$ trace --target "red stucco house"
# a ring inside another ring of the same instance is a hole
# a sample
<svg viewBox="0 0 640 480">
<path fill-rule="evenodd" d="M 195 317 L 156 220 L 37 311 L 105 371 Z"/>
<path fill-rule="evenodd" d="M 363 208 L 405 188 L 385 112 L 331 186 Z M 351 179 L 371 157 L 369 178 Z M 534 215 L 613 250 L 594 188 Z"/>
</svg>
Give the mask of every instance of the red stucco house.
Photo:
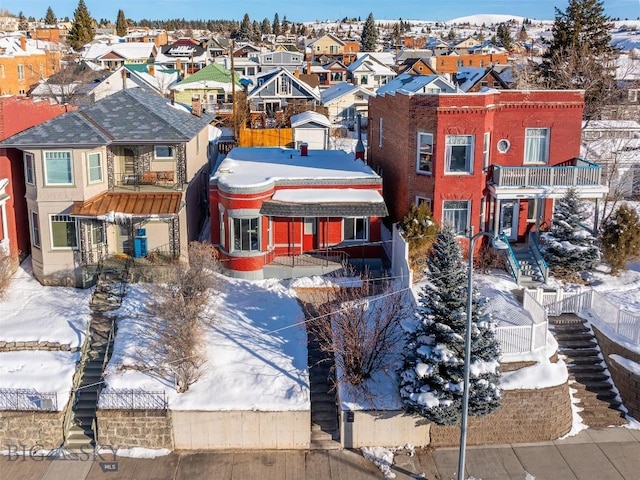
<svg viewBox="0 0 640 480">
<path fill-rule="evenodd" d="M 17 260 L 29 254 L 30 250 L 30 236 L 26 202 L 25 197 L 25 177 L 23 155 L 22 151 L 10 148 L 0 148 L 0 247 L 8 252 L 17 265 Z M 30 98 L 10 96 L 0 98 L 0 141 L 29 128 L 42 123 L 67 111 L 68 106 L 51 104 L 47 101 L 35 101 Z"/>
<path fill-rule="evenodd" d="M 342 260 L 376 263 L 381 257 L 380 237 L 381 218 L 388 214 L 382 195 L 382 179 L 360 159 L 341 150 L 310 150 L 304 144 L 300 150 L 277 148 L 234 148 L 221 163 L 211 178 L 210 189 L 211 242 L 219 250 L 222 267 L 228 275 L 243 278 L 286 278 L 326 273 L 340 268 Z"/>
<path fill-rule="evenodd" d="M 528 233 L 548 224 L 553 212 L 553 200 L 564 196 L 568 188 L 576 187 L 581 198 L 599 200 L 608 192 L 601 179 L 601 167 L 579 159 L 584 98 L 583 91 L 547 91 L 487 90 L 476 93 L 411 92 L 400 84 L 396 87 L 390 84 L 369 102 L 368 158 L 374 170 L 381 172 L 384 184 L 384 197 L 389 208 L 391 221 L 399 221 L 413 203 L 427 202 L 439 224 L 448 223 L 462 236 L 470 230 L 504 233 L 512 243 L 528 242 Z"/>
</svg>

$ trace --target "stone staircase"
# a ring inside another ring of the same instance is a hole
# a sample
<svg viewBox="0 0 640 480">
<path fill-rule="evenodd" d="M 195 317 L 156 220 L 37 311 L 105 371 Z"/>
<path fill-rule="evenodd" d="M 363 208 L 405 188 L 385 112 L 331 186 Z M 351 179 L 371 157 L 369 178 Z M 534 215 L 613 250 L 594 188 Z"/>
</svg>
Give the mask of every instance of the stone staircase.
<svg viewBox="0 0 640 480">
<path fill-rule="evenodd" d="M 559 352 L 567 363 L 571 382 L 570 387 L 578 391 L 573 396 L 581 401 L 576 405 L 584 410 L 578 413 L 586 425 L 595 428 L 623 425 L 627 423 L 624 417 L 624 413 L 618 409 L 621 405 L 612 389 L 613 385 L 601 355 L 599 346 L 591 330 L 586 321 L 573 314 L 563 314 L 556 317 L 549 317 L 550 329 L 559 343 Z"/>
<path fill-rule="evenodd" d="M 519 284 L 520 285 L 526 288 L 534 288 L 540 285 L 544 282 L 544 277 L 534 257 L 531 253 L 527 245 L 516 247 L 512 247 L 514 254 L 519 265 L 521 274 Z"/>
<path fill-rule="evenodd" d="M 89 445 L 95 447 L 96 429 L 96 415 L 99 393 L 102 387 L 102 380 L 103 370 L 112 352 L 115 335 L 115 319 L 108 314 L 109 311 L 117 309 L 121 304 L 125 291 L 128 275 L 128 263 L 106 266 L 100 271 L 95 289 L 90 301 L 91 315 L 88 344 L 83 353 L 81 360 L 81 374 L 76 389 L 73 402 L 70 421 L 65 423 L 65 438 L 64 447 L 68 449 L 82 449 L 86 450 Z"/>
</svg>

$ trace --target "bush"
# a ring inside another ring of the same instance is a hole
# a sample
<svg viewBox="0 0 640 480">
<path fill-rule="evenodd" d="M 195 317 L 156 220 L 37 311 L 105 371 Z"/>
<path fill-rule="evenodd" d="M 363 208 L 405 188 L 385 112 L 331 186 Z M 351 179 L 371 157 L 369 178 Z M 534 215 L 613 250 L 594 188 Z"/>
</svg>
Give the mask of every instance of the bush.
<svg viewBox="0 0 640 480">
<path fill-rule="evenodd" d="M 603 259 L 611 268 L 611 274 L 616 275 L 621 271 L 626 270 L 627 261 L 640 259 L 640 219 L 637 212 L 632 208 L 623 203 L 616 211 L 604 224 L 601 238 L 602 246 Z"/>
</svg>

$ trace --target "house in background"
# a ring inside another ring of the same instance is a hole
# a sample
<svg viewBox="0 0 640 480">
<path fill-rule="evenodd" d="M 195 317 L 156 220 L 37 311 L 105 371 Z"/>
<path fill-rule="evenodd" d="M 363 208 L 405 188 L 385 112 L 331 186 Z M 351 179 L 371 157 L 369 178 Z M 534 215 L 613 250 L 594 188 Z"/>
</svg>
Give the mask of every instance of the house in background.
<svg viewBox="0 0 640 480">
<path fill-rule="evenodd" d="M 348 68 L 350 81 L 355 84 L 374 91 L 394 78 L 398 74 L 376 57 L 369 53 L 365 53 L 358 57 L 358 59 L 351 63 Z"/>
<path fill-rule="evenodd" d="M 363 120 L 368 118 L 368 100 L 371 96 L 375 96 L 375 92 L 346 82 L 342 82 L 333 86 L 321 91 L 321 100 L 322 104 L 327 110 L 327 114 L 330 121 L 333 126 L 341 126 L 350 129 L 354 128 L 356 120 L 358 114 L 362 115 Z"/>
<path fill-rule="evenodd" d="M 290 121 L 293 132 L 293 138 L 295 147 L 299 149 L 302 144 L 306 144 L 308 149 L 318 150 L 329 149 L 329 143 L 331 123 L 325 115 L 312 111 L 307 111 L 291 116 Z"/>
<path fill-rule="evenodd" d="M 300 51 L 279 50 L 261 53 L 258 55 L 259 73 L 265 73 L 278 68 L 284 68 L 291 72 L 301 69 L 304 61 L 304 56 Z"/>
<path fill-rule="evenodd" d="M 183 78 L 195 73 L 207 65 L 209 58 L 207 49 L 194 43 L 189 39 L 180 39 L 172 44 L 161 46 L 159 51 L 154 60 L 155 63 L 162 65 L 168 69 L 174 69 L 179 70 Z"/>
<path fill-rule="evenodd" d="M 345 42 L 331 33 L 327 33 L 309 42 L 306 47 L 310 55 L 310 60 L 316 60 L 322 57 L 326 59 L 338 59 L 342 57 L 344 53 Z"/>
<path fill-rule="evenodd" d="M 153 63 L 155 58 L 158 53 L 158 49 L 153 42 L 147 43 L 135 43 L 118 43 L 114 44 L 96 43 L 90 44 L 86 50 L 81 55 L 81 59 L 99 65 L 104 69 L 111 70 L 115 70 L 126 64 L 142 64 Z"/>
<path fill-rule="evenodd" d="M 33 85 L 59 71 L 61 56 L 60 52 L 54 49 L 44 49 L 44 42 L 32 40 L 22 37 L 1 37 L 0 42 L 0 95 L 25 95 Z"/>
<path fill-rule="evenodd" d="M 209 124 L 213 117 L 194 108 L 192 113 L 164 98 L 139 88 L 133 88 L 120 91 L 80 110 L 66 113 L 8 138 L 0 146 L 20 150 L 25 168 L 26 197 L 34 275 L 42 284 L 86 286 L 93 282 L 97 265 L 102 260 L 116 253 L 142 259 L 152 253 L 164 257 L 186 259 L 188 242 L 198 238 L 203 221 L 208 180 L 208 148 Z"/>
<path fill-rule="evenodd" d="M 30 254 L 30 238 L 27 208 L 24 164 L 21 150 L 0 147 L 0 245 L 4 251 L 8 251 L 15 267 L 20 261 Z M 17 133 L 56 117 L 68 111 L 70 107 L 22 97 L 8 96 L 0 98 L 0 141 Z"/>
<path fill-rule="evenodd" d="M 101 82 L 97 84 L 86 93 L 91 97 L 93 103 L 126 88 L 141 88 L 158 95 L 168 97 L 172 87 L 181 81 L 181 75 L 179 71 L 175 69 L 170 69 L 158 64 L 126 64 L 116 70 Z"/>
<path fill-rule="evenodd" d="M 455 73 L 453 75 L 453 80 L 460 90 L 464 92 L 477 92 L 483 89 L 489 88 L 492 89 L 508 89 L 509 87 L 507 83 L 503 81 L 499 74 L 492 68 L 469 68 L 465 67 L 460 69 Z"/>
<path fill-rule="evenodd" d="M 303 147 L 299 150 L 275 148 L 236 148 L 230 151 L 211 178 L 210 195 L 211 242 L 218 249 L 223 270 L 231 276 L 250 279 L 269 278 L 287 278 L 327 273 L 342 268 L 342 262 L 348 259 L 353 262 L 367 263 L 380 269 L 381 247 L 381 218 L 388 214 L 381 193 L 383 180 L 362 161 L 341 150 L 311 150 Z"/>
<path fill-rule="evenodd" d="M 437 223 L 450 225 L 459 235 L 467 235 L 470 229 L 504 234 L 513 242 L 527 242 L 529 232 L 537 230 L 552 217 L 554 200 L 565 195 L 569 187 L 576 187 L 579 197 L 599 201 L 608 191 L 601 178 L 601 166 L 580 159 L 580 134 L 584 103 L 583 91 L 543 91 L 493 90 L 479 93 L 413 92 L 404 90 L 399 82 L 397 90 L 380 89 L 377 96 L 370 99 L 369 114 L 368 158 L 373 168 L 383 172 L 385 200 L 389 207 L 391 221 L 401 220 L 412 204 L 429 203 Z"/>
</svg>

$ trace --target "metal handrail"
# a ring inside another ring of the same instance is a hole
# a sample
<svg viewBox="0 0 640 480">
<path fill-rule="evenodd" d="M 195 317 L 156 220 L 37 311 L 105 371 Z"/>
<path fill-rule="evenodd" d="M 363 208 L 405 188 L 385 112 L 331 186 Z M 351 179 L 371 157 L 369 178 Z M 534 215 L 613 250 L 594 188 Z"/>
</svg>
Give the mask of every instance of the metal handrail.
<svg viewBox="0 0 640 480">
<path fill-rule="evenodd" d="M 529 232 L 529 249 L 532 255 L 536 262 L 537 266 L 542 274 L 543 278 L 543 282 L 546 282 L 549 274 L 549 268 L 547 263 L 541 253 L 537 240 L 536 236 L 534 232 Z"/>
<path fill-rule="evenodd" d="M 497 238 L 503 242 L 507 245 L 507 263 L 510 269 L 511 273 L 515 279 L 517 284 L 519 283 L 521 274 L 521 267 L 513 250 L 509 242 L 508 238 L 505 233 L 500 233 Z"/>
</svg>

